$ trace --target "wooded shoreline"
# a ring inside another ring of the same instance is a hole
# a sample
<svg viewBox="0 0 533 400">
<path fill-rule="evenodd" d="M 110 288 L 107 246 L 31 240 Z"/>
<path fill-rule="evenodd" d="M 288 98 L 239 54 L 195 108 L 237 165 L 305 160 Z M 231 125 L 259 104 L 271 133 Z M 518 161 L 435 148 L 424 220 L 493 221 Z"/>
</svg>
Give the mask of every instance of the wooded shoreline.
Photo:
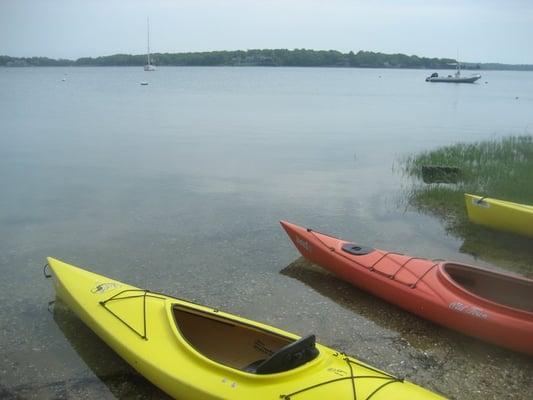
<svg viewBox="0 0 533 400">
<path fill-rule="evenodd" d="M 454 69 L 457 62 L 453 59 L 419 57 L 415 55 L 393 54 L 365 51 L 343 53 L 335 50 L 281 49 L 266 49 L 264 50 L 249 50 L 175 53 L 152 53 L 151 57 L 155 65 L 162 66 L 253 66 L 286 67 L 336 67 L 359 68 L 396 68 L 419 69 Z M 75 60 L 63 59 L 54 59 L 46 57 L 20 57 L 0 56 L 0 66 L 9 67 L 74 66 L 143 66 L 146 62 L 146 55 L 115 54 L 110 56 L 92 57 L 83 57 Z M 461 63 L 462 68 L 480 70 L 533 70 L 533 65 L 521 65 L 490 63 Z"/>
</svg>

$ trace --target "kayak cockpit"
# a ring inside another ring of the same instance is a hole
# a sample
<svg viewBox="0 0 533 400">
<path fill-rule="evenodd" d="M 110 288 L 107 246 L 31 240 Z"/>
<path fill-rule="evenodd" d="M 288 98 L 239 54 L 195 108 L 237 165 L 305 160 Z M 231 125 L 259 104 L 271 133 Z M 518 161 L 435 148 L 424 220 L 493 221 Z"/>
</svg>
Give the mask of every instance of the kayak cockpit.
<svg viewBox="0 0 533 400">
<path fill-rule="evenodd" d="M 190 346 L 203 355 L 213 361 L 246 372 L 258 374 L 267 374 L 288 371 L 309 362 L 318 356 L 318 351 L 315 346 L 315 336 L 311 335 L 295 340 L 261 328 L 221 316 L 180 305 L 174 304 L 171 309 L 177 329 Z"/>
<path fill-rule="evenodd" d="M 533 312 L 533 281 L 476 268 L 465 265 L 450 263 L 445 263 L 442 267 L 448 278 L 463 289 L 487 300 L 512 308 L 530 312 Z"/>
</svg>

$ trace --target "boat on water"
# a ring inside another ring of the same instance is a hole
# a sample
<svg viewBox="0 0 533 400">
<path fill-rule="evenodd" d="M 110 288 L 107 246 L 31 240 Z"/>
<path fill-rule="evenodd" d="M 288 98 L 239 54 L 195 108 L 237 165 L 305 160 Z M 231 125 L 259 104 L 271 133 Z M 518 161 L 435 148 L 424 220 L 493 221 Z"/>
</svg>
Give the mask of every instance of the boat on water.
<svg viewBox="0 0 533 400">
<path fill-rule="evenodd" d="M 533 237 L 533 206 L 470 194 L 465 194 L 465 201 L 469 219 L 474 223 L 489 227 L 498 230 L 510 232 Z"/>
<path fill-rule="evenodd" d="M 149 18 L 147 18 L 147 62 L 144 66 L 144 71 L 154 71 L 157 69 L 156 68 L 152 63 L 150 49 L 150 31 Z"/>
<path fill-rule="evenodd" d="M 404 309 L 436 323 L 497 345 L 533 356 L 533 280 L 506 273 L 496 272 L 456 262 L 431 260 L 363 246 L 295 225 L 282 220 L 281 224 L 302 256 L 358 287 Z"/>
<path fill-rule="evenodd" d="M 426 82 L 438 82 L 459 83 L 473 83 L 481 78 L 481 74 L 473 74 L 469 76 L 461 76 L 461 67 L 459 61 L 454 65 L 456 65 L 456 71 L 453 75 L 441 76 L 436 72 L 432 74 L 426 78 Z"/>
<path fill-rule="evenodd" d="M 183 399 L 266 399 L 307 400 L 332 399 L 403 400 L 442 399 L 442 397 L 418 386 L 372 367 L 360 361 L 315 342 L 314 334 L 302 337 L 270 326 L 185 300 L 139 288 L 99 275 L 49 257 L 45 269 L 45 276 L 53 278 L 56 296 L 65 304 L 92 330 L 130 365 L 154 384 L 173 397 Z"/>
</svg>

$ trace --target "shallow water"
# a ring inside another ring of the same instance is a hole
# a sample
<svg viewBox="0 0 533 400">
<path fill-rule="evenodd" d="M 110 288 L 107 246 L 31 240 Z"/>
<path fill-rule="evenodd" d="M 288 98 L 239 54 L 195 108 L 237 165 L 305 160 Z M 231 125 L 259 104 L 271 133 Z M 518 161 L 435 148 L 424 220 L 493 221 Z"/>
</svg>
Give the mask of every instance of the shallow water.
<svg viewBox="0 0 533 400">
<path fill-rule="evenodd" d="M 484 72 L 479 85 L 432 84 L 424 82 L 426 71 L 292 68 L 162 68 L 151 74 L 136 68 L 27 68 L 0 70 L 0 272 L 1 328 L 0 335 L 0 397 L 45 398 L 164 398 L 162 393 L 138 376 L 60 304 L 47 306 L 55 297 L 50 283 L 41 276 L 45 256 L 50 255 L 133 284 L 205 303 L 298 333 L 316 333 L 319 341 L 456 399 L 530 398 L 533 388 L 533 361 L 524 357 L 434 326 L 345 285 L 332 277 L 314 279 L 320 271 L 300 260 L 276 221 L 284 219 L 378 247 L 433 258 L 447 258 L 490 267 L 506 267 L 506 263 L 491 264 L 461 252 L 462 240 L 447 235 L 440 221 L 407 208 L 402 197 L 407 183 L 393 168 L 402 156 L 458 141 L 472 141 L 512 134 L 533 133 L 533 72 Z"/>
</svg>

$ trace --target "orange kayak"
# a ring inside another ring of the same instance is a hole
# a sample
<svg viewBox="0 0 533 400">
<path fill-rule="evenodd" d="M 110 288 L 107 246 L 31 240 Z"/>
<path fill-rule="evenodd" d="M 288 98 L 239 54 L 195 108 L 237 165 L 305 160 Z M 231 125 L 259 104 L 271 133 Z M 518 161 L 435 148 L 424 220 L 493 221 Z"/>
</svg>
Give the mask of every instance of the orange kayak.
<svg viewBox="0 0 533 400">
<path fill-rule="evenodd" d="M 367 247 L 346 241 L 289 223 L 285 221 L 280 221 L 283 227 L 301 254 L 310 261 L 330 271 L 356 286 L 404 309 L 436 323 L 461 332 L 513 350 L 533 355 L 533 280 L 509 274 L 495 272 L 461 263 L 446 261 L 435 261 Z"/>
</svg>

